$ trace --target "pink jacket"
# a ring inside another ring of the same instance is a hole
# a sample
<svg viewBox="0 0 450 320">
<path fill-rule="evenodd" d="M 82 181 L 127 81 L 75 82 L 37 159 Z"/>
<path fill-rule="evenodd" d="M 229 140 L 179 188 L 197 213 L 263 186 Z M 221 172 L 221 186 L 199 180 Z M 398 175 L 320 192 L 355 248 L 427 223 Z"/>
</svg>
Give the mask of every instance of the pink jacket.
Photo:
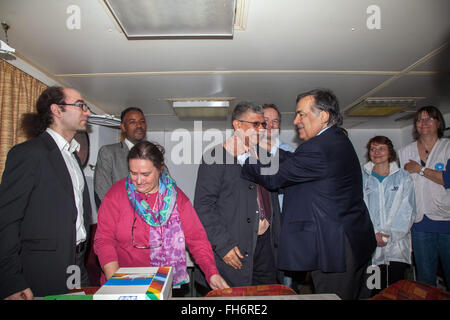
<svg viewBox="0 0 450 320">
<path fill-rule="evenodd" d="M 138 267 L 149 266 L 149 249 L 138 249 L 132 246 L 132 242 L 131 231 L 134 217 L 136 217 L 134 233 L 134 241 L 136 246 L 148 244 L 149 230 L 150 226 L 143 221 L 140 217 L 135 214 L 129 202 L 125 187 L 125 178 L 114 184 L 106 194 L 99 209 L 97 227 L 94 242 L 94 249 L 99 259 L 101 267 L 110 262 L 117 261 L 120 267 Z M 182 229 L 184 233 L 187 246 L 195 261 L 204 273 L 208 282 L 212 275 L 219 273 L 216 266 L 211 246 L 203 226 L 200 221 L 192 205 L 187 197 L 182 190 L 177 187 L 177 203 L 179 210 Z M 154 204 L 156 193 L 148 198 L 150 207 Z M 104 274 L 101 275 L 101 285 L 105 282 Z"/>
</svg>

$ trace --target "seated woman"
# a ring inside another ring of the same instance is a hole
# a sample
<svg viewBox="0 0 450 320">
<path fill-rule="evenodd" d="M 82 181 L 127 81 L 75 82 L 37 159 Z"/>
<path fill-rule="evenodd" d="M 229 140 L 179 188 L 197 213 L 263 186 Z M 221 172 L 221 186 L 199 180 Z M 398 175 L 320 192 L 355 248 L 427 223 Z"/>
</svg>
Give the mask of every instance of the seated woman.
<svg viewBox="0 0 450 320">
<path fill-rule="evenodd" d="M 415 206 L 414 185 L 409 173 L 397 166 L 397 156 L 390 139 L 384 136 L 377 136 L 369 140 L 367 147 L 367 157 L 369 161 L 363 168 L 363 182 L 364 198 L 376 233 L 377 247 L 372 257 L 372 264 L 381 267 L 381 290 L 389 285 L 403 279 L 406 268 L 411 264 L 411 227 L 414 221 L 416 213 Z M 376 289 L 373 293 L 377 293 Z"/>
<path fill-rule="evenodd" d="M 147 141 L 143 141 L 136 144 L 130 151 L 128 156 L 129 176 L 115 183 L 106 194 L 98 212 L 98 224 L 94 242 L 94 249 L 99 258 L 100 264 L 103 270 L 101 285 L 121 267 L 170 266 L 174 268 L 173 286 L 176 287 L 189 281 L 186 264 L 186 243 L 194 259 L 206 276 L 208 283 L 212 289 L 218 289 L 229 288 L 224 279 L 220 276 L 215 264 L 213 253 L 205 231 L 194 209 L 186 195 L 177 187 L 175 182 L 164 169 L 164 149 L 160 146 Z"/>
</svg>

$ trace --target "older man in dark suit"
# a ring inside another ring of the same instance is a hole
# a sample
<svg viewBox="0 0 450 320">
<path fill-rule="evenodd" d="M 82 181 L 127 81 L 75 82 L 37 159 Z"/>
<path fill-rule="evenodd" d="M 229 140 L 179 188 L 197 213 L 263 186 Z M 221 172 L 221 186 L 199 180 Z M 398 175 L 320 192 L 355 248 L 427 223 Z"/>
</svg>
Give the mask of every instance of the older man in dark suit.
<svg viewBox="0 0 450 320">
<path fill-rule="evenodd" d="M 194 206 L 201 221 L 204 226 L 215 255 L 216 264 L 220 273 L 230 286 L 243 286 L 279 283 L 281 274 L 277 271 L 276 250 L 278 243 L 280 224 L 280 217 L 279 206 L 276 193 L 272 193 L 258 185 L 240 178 L 241 165 L 236 156 L 234 135 L 232 138 L 206 152 L 199 167 L 195 193 Z M 232 123 L 235 130 L 241 133 L 246 144 L 257 143 L 259 130 L 265 127 L 263 107 L 247 102 L 242 102 L 236 105 L 232 115 Z M 197 267 L 195 277 L 197 282 L 204 286 L 206 285 L 203 275 Z"/>
<path fill-rule="evenodd" d="M 300 138 L 305 141 L 293 153 L 280 163 L 278 173 L 271 175 L 261 174 L 262 165 L 246 163 L 242 170 L 242 177 L 271 189 L 283 187 L 285 191 L 283 209 L 284 214 L 279 252 L 279 269 L 296 271 L 312 271 L 312 277 L 316 293 L 335 293 L 343 299 L 354 299 L 365 297 L 362 292 L 366 293 L 364 277 L 376 244 L 373 227 L 366 207 L 363 200 L 362 177 L 358 158 L 350 141 L 338 126 L 342 123 L 342 117 L 339 111 L 339 104 L 334 94 L 328 90 L 314 90 L 298 96 L 294 124 L 298 130 Z"/>
<path fill-rule="evenodd" d="M 91 210 L 87 185 L 75 150 L 79 149 L 79 144 L 73 138 L 77 131 L 84 131 L 90 111 L 79 92 L 70 88 L 50 87 L 43 92 L 36 103 L 37 111 L 33 118 L 37 137 L 12 148 L 8 154 L 0 188 L 0 299 L 30 300 L 35 296 L 66 293 L 72 285 L 77 283 L 82 286 L 90 285 L 84 265 L 84 254 L 89 235 L 89 228 L 91 217 Z M 68 278 L 74 275 L 74 281 Z"/>
</svg>

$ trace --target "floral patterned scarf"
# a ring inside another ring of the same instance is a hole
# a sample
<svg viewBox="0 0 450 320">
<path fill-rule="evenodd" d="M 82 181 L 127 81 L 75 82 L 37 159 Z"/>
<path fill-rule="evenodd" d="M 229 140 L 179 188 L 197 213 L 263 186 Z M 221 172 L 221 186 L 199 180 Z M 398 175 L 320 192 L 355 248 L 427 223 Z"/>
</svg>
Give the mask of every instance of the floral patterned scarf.
<svg viewBox="0 0 450 320">
<path fill-rule="evenodd" d="M 178 208 L 176 204 L 177 192 L 175 181 L 166 173 L 162 173 L 159 180 L 159 187 L 157 196 L 155 200 L 154 209 L 144 200 L 141 194 L 137 191 L 132 183 L 130 176 L 126 178 L 125 183 L 129 201 L 133 209 L 143 221 L 150 225 L 149 243 L 154 243 L 161 239 L 161 246 L 150 249 L 150 266 L 170 266 L 174 268 L 173 286 L 176 287 L 182 284 L 189 282 L 189 277 L 186 270 L 186 247 L 184 234 L 181 227 L 181 223 Z"/>
</svg>

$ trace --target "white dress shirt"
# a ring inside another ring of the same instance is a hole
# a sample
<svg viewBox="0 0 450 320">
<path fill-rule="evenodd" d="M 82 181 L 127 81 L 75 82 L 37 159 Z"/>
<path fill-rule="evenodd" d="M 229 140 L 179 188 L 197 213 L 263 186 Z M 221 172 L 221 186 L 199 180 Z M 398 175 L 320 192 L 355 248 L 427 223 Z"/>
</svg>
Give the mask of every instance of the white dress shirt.
<svg viewBox="0 0 450 320">
<path fill-rule="evenodd" d="M 62 155 L 71 178 L 74 194 L 75 202 L 77 210 L 76 231 L 76 245 L 86 240 L 86 231 L 84 225 L 84 220 L 83 215 L 84 211 L 83 204 L 84 178 L 83 174 L 73 152 L 80 150 L 80 144 L 73 138 L 69 144 L 60 134 L 49 128 L 45 129 L 52 137 L 56 143 Z"/>
<path fill-rule="evenodd" d="M 127 146 L 130 151 L 131 149 L 131 148 L 135 145 L 126 138 L 123 140 Z"/>
</svg>

